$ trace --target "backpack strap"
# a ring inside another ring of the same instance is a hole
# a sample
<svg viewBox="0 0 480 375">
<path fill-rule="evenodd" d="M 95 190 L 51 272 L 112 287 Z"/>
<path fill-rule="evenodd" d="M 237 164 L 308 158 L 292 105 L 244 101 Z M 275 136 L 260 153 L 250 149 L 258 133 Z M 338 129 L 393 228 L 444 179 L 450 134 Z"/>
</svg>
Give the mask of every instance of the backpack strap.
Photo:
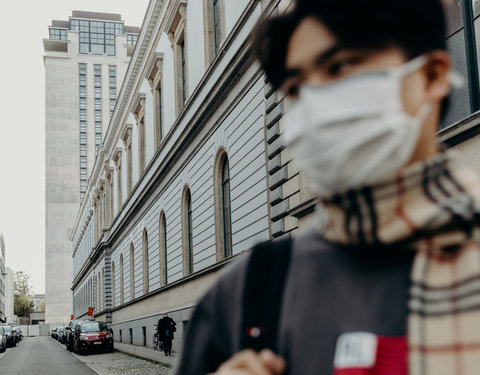
<svg viewBox="0 0 480 375">
<path fill-rule="evenodd" d="M 281 241 L 262 243 L 254 247 L 251 253 L 247 270 L 243 297 L 242 326 L 242 340 L 241 345 L 242 349 L 250 348 L 257 352 L 268 347 L 276 352 L 277 333 L 282 303 L 283 292 L 291 256 L 292 240 L 289 238 Z"/>
</svg>

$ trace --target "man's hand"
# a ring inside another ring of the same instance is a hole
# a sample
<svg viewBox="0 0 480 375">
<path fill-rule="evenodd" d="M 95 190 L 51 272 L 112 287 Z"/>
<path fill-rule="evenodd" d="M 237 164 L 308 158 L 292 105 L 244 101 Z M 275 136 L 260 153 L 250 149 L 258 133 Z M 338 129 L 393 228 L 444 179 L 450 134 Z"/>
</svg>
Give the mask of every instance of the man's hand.
<svg viewBox="0 0 480 375">
<path fill-rule="evenodd" d="M 270 350 L 264 350 L 259 353 L 257 353 L 251 350 L 245 350 L 238 353 L 230 359 L 222 364 L 214 375 L 281 375 L 284 373 L 286 365 L 285 360 L 281 357 L 276 355 Z"/>
</svg>

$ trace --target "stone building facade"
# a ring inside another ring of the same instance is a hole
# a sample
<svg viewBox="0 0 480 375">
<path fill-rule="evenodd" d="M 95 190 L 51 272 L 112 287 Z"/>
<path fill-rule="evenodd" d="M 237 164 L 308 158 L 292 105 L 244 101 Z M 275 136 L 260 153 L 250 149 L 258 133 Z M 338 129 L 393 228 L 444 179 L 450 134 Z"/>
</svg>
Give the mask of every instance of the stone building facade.
<svg viewBox="0 0 480 375">
<path fill-rule="evenodd" d="M 199 298 L 216 279 L 221 269 L 257 242 L 296 234 L 314 226 L 316 203 L 305 179 L 292 162 L 280 136 L 285 128 L 282 119 L 286 104 L 281 94 L 271 89 L 253 55 L 249 35 L 261 14 L 276 14 L 286 11 L 291 5 L 291 0 L 170 0 L 160 1 L 151 0 L 110 122 L 91 173 L 85 196 L 71 233 L 73 248 L 73 287 L 74 313 L 76 317 L 86 316 L 89 306 L 94 307 L 95 318 L 111 323 L 116 341 L 151 346 L 154 327 L 162 312 L 167 312 L 179 324 L 173 350 L 178 350 L 192 310 Z M 443 141 L 464 151 L 467 158 L 474 161 L 480 157 L 474 150 L 480 122 L 475 104 L 465 106 L 465 101 L 473 100 L 466 60 L 455 34 L 449 38 L 457 68 L 469 82 L 466 88 L 456 90 L 451 97 L 451 108 L 439 133 Z M 454 13 L 449 9 L 450 24 Z"/>
</svg>

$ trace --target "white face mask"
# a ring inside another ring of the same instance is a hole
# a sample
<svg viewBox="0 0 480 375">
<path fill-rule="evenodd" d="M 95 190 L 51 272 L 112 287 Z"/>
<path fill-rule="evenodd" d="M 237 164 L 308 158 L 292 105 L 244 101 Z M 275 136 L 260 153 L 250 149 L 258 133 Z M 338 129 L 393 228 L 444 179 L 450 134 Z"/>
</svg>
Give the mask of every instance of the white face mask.
<svg viewBox="0 0 480 375">
<path fill-rule="evenodd" d="M 402 78 L 421 68 L 427 61 L 426 57 L 421 56 L 402 66 L 378 72 L 370 72 L 351 76 L 320 87 L 305 86 L 301 88 L 298 101 L 294 103 L 285 116 L 286 128 L 283 137 L 296 165 L 305 173 L 312 186 L 320 196 L 325 197 L 376 182 L 385 177 L 396 172 L 408 162 L 416 145 L 422 123 L 431 111 L 431 104 L 425 104 L 414 118 L 404 112 L 402 97 Z"/>
</svg>

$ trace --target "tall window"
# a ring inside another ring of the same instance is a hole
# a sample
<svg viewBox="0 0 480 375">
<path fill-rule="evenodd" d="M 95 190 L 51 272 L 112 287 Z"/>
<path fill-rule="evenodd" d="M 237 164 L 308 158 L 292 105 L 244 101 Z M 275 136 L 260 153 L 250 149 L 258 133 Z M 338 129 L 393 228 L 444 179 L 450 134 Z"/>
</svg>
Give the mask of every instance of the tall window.
<svg viewBox="0 0 480 375">
<path fill-rule="evenodd" d="M 146 157 L 145 155 L 146 151 L 145 142 L 145 123 L 144 116 L 143 116 L 139 119 L 138 123 L 139 141 L 139 153 L 138 157 L 139 161 L 139 174 L 141 175 L 145 168 L 145 161 Z"/>
<path fill-rule="evenodd" d="M 148 81 L 152 90 L 153 98 L 153 105 L 154 109 L 153 113 L 154 119 L 154 141 L 155 149 L 158 149 L 164 136 L 163 127 L 162 88 L 163 54 L 156 51 L 150 58 L 148 62 L 149 69 L 147 72 Z"/>
<path fill-rule="evenodd" d="M 224 0 L 203 0 L 204 17 L 205 61 L 207 66 L 209 65 L 218 53 L 225 34 L 224 27 L 224 18 L 223 14 Z"/>
<path fill-rule="evenodd" d="M 102 77 L 101 74 L 101 70 L 102 66 L 97 64 L 94 67 L 94 84 L 95 106 L 95 146 L 97 152 L 102 140 L 102 107 L 101 86 L 101 81 Z"/>
<path fill-rule="evenodd" d="M 70 26 L 71 30 L 79 31 L 80 41 L 80 53 L 83 54 L 91 53 L 94 55 L 101 55 L 106 54 L 109 56 L 115 55 L 115 34 L 123 34 L 123 29 L 124 27 L 122 23 L 118 23 L 98 21 L 93 21 L 78 19 L 70 19 Z"/>
<path fill-rule="evenodd" d="M 157 118 L 158 136 L 161 141 L 163 138 L 163 125 L 162 116 L 163 112 L 162 105 L 162 94 L 161 83 L 160 81 L 158 88 L 157 86 L 156 95 L 157 116 Z"/>
<path fill-rule="evenodd" d="M 148 236 L 147 231 L 148 230 L 144 229 L 142 239 L 142 245 L 143 275 L 143 293 L 146 294 L 149 292 L 149 266 L 148 245 Z"/>
<path fill-rule="evenodd" d="M 98 272 L 97 279 L 97 314 L 100 310 L 101 312 L 101 279 L 100 272 Z"/>
<path fill-rule="evenodd" d="M 135 281 L 134 262 L 134 247 L 132 242 L 130 245 L 130 300 L 133 300 L 135 297 L 135 289 L 134 291 L 135 285 Z"/>
<path fill-rule="evenodd" d="M 127 154 L 127 189 L 128 193 L 130 193 L 132 189 L 133 185 L 133 179 L 132 152 L 132 148 L 131 141 L 127 146 L 126 152 Z"/>
<path fill-rule="evenodd" d="M 105 295 L 105 270 L 103 266 L 102 271 L 102 307 L 104 311 L 105 309 L 105 304 L 106 300 Z"/>
<path fill-rule="evenodd" d="M 217 54 L 221 40 L 221 23 L 220 25 L 221 19 L 220 4 L 220 0 L 212 0 L 213 2 L 213 17 L 214 39 L 214 48 L 215 54 Z"/>
<path fill-rule="evenodd" d="M 187 52 L 185 34 L 186 22 L 186 1 L 178 1 L 172 11 L 171 16 L 167 22 L 166 26 L 166 30 L 170 40 L 171 40 L 174 54 L 175 82 L 175 100 L 176 114 L 178 115 L 182 111 L 187 99 L 188 95 Z"/>
<path fill-rule="evenodd" d="M 117 213 L 121 211 L 120 210 L 122 205 L 122 156 L 122 149 L 117 147 L 117 151 L 114 158 L 114 162 L 116 167 L 116 173 L 117 195 Z"/>
<path fill-rule="evenodd" d="M 109 68 L 109 89 L 110 109 L 110 117 L 111 115 L 112 117 L 116 102 L 116 66 L 114 65 L 110 65 Z"/>
<path fill-rule="evenodd" d="M 108 180 L 108 191 L 109 201 L 108 206 L 109 204 L 109 210 L 108 214 L 109 218 L 109 222 L 110 224 L 114 217 L 114 184 L 113 179 L 114 181 L 113 172 L 113 168 L 110 172 Z"/>
<path fill-rule="evenodd" d="M 180 50 L 181 62 L 181 78 L 182 92 L 181 90 L 182 98 L 182 108 L 185 104 L 187 95 L 186 90 L 186 70 L 185 49 L 185 43 L 183 39 L 179 46 Z"/>
<path fill-rule="evenodd" d="M 477 41 L 480 29 L 480 2 L 476 0 L 442 0 L 445 10 L 448 22 L 447 39 L 447 45 L 452 54 L 452 59 L 454 63 L 454 67 L 464 78 L 465 83 L 462 87 L 454 89 L 450 96 L 450 103 L 448 112 L 442 122 L 442 127 L 445 127 L 472 114 L 480 109 L 479 51 Z"/>
<path fill-rule="evenodd" d="M 120 304 L 121 306 L 124 302 L 124 269 L 123 254 L 121 254 L 120 257 L 120 298 Z"/>
<path fill-rule="evenodd" d="M 116 263 L 112 262 L 112 294 L 111 292 L 112 298 L 112 306 L 115 307 L 116 305 L 116 283 L 115 276 L 116 278 L 115 269 L 115 264 Z"/>
<path fill-rule="evenodd" d="M 167 284 L 167 239 L 166 222 L 166 218 L 163 210 L 160 215 L 159 224 L 159 264 L 160 282 L 160 286 L 163 286 Z"/>
<path fill-rule="evenodd" d="M 193 236 L 192 213 L 192 204 L 190 191 L 188 187 L 185 187 L 183 195 L 182 206 L 183 236 L 183 268 L 184 276 L 191 274 L 193 271 Z"/>
<path fill-rule="evenodd" d="M 230 179 L 228 158 L 225 158 L 224 160 L 222 172 L 222 200 L 223 216 L 224 238 L 224 245 L 225 257 L 228 257 L 232 255 L 232 236 L 231 219 L 230 186 Z"/>
<path fill-rule="evenodd" d="M 214 170 L 214 178 L 215 220 L 215 230 L 216 246 L 217 262 L 232 255 L 232 234 L 231 211 L 230 182 L 230 178 L 229 163 L 226 151 L 222 148 L 218 153 L 215 161 Z"/>
<path fill-rule="evenodd" d="M 86 64 L 81 63 L 83 64 L 79 64 L 79 85 L 80 89 L 79 93 L 80 97 L 79 98 L 80 106 L 79 110 L 80 120 L 79 128 L 80 150 L 80 198 L 82 202 L 84 199 L 87 187 L 87 123 L 86 104 L 87 100 L 86 95 L 86 75 L 87 71 Z"/>
<path fill-rule="evenodd" d="M 136 97 L 133 107 L 132 112 L 136 120 L 138 131 L 138 160 L 139 176 L 141 176 L 145 168 L 146 162 L 146 148 L 145 141 L 146 143 L 145 134 L 145 105 L 146 95 L 143 93 L 138 93 Z"/>
</svg>

